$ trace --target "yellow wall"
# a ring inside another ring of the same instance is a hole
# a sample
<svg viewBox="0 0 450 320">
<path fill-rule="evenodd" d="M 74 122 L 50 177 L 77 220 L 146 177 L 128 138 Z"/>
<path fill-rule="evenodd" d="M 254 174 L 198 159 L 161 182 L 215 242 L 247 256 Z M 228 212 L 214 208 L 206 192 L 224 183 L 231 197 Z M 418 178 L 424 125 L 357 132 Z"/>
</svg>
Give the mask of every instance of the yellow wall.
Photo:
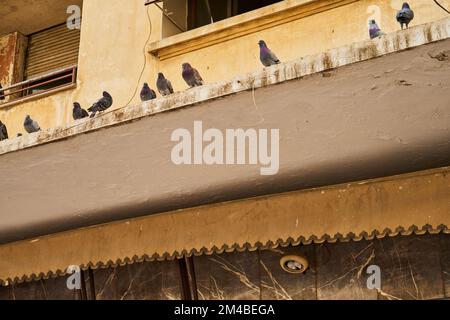
<svg viewBox="0 0 450 320">
<path fill-rule="evenodd" d="M 137 92 L 131 104 L 139 103 L 139 92 L 143 82 L 147 81 L 154 88 L 157 71 L 162 71 L 171 80 L 176 92 L 187 88 L 181 77 L 181 64 L 188 61 L 199 70 L 206 82 L 213 82 L 232 78 L 237 75 L 257 70 L 263 66 L 259 63 L 257 41 L 263 38 L 283 62 L 368 38 L 368 20 L 373 16 L 368 10 L 370 6 L 378 6 L 381 11 L 374 16 L 383 30 L 387 33 L 400 29 L 395 19 L 395 13 L 401 6 L 402 0 L 361 0 L 355 3 L 291 22 L 233 40 L 162 61 L 151 55 L 146 53 L 146 67 L 141 81 L 137 84 L 144 62 L 143 50 L 149 34 L 149 25 L 146 10 L 150 13 L 152 28 L 150 42 L 159 41 L 163 33 L 161 12 L 155 6 L 143 7 L 143 0 L 84 0 L 77 88 L 25 103 L 0 109 L 0 120 L 7 124 L 11 137 L 23 131 L 22 124 L 25 114 L 29 114 L 40 123 L 42 129 L 68 125 L 72 123 L 72 101 L 79 101 L 86 109 L 101 95 L 102 90 L 108 90 L 114 97 L 114 108 L 123 107 L 131 98 L 137 85 Z M 409 0 L 417 16 L 411 26 L 437 20 L 446 17 L 445 13 L 430 0 Z M 450 0 L 440 0 L 443 5 L 450 8 Z"/>
</svg>

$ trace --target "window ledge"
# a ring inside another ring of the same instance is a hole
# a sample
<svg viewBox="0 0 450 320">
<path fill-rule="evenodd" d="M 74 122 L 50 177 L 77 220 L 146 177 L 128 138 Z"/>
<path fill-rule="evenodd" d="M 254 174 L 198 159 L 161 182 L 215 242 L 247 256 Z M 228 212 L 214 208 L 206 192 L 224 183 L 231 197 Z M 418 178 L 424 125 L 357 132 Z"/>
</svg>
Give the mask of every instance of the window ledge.
<svg viewBox="0 0 450 320">
<path fill-rule="evenodd" d="M 28 96 L 9 102 L 1 104 L 0 105 L 0 109 L 1 109 L 21 104 L 32 101 L 41 99 L 50 95 L 53 95 L 60 92 L 68 90 L 74 89 L 78 86 L 77 85 L 76 83 L 70 83 L 72 84 L 63 85 L 47 91 L 40 93 Z"/>
<path fill-rule="evenodd" d="M 164 60 L 227 41 L 296 20 L 351 3 L 359 1 L 360 0 L 288 0 L 243 14 L 179 34 L 149 44 L 148 48 L 148 52 L 162 60 Z"/>
</svg>

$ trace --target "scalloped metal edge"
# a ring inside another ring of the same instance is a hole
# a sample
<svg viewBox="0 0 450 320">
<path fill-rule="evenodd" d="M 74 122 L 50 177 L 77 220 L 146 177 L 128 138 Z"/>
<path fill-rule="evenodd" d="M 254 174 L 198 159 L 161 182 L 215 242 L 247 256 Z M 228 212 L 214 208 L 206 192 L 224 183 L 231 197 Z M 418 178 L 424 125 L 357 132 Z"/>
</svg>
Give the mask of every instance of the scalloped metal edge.
<svg viewBox="0 0 450 320">
<path fill-rule="evenodd" d="M 324 233 L 320 238 L 314 235 L 307 238 L 301 236 L 296 239 L 289 237 L 287 240 L 279 239 L 275 241 L 269 241 L 264 244 L 260 242 L 252 244 L 246 243 L 241 246 L 237 243 L 231 246 L 225 244 L 221 247 L 214 246 L 209 249 L 204 247 L 199 250 L 195 248 L 190 250 L 184 250 L 181 252 L 176 251 L 171 254 L 167 252 L 161 255 L 155 253 L 151 256 L 145 254 L 140 256 L 126 257 L 115 261 L 111 260 L 105 262 L 101 261 L 96 263 L 91 262 L 80 265 L 81 270 L 85 271 L 89 269 L 95 270 L 100 269 L 112 268 L 129 265 L 136 263 L 162 261 L 169 261 L 186 257 L 198 256 L 247 251 L 252 252 L 259 250 L 275 249 L 279 247 L 283 247 L 327 243 L 358 241 L 364 240 L 369 241 L 376 239 L 382 239 L 388 237 L 417 235 L 432 234 L 450 234 L 450 228 L 443 224 L 436 227 L 427 224 L 420 228 L 414 225 L 406 229 L 400 226 L 393 230 L 386 228 L 382 231 L 374 230 L 370 233 L 364 231 L 357 235 L 351 231 L 345 236 L 339 233 L 332 236 Z M 5 280 L 0 279 L 0 286 L 5 286 L 13 284 L 27 283 L 35 281 L 44 280 L 65 276 L 67 272 L 59 269 L 54 272 L 50 270 L 46 275 L 45 273 L 26 275 L 19 277 L 13 279 L 9 278 Z"/>
</svg>

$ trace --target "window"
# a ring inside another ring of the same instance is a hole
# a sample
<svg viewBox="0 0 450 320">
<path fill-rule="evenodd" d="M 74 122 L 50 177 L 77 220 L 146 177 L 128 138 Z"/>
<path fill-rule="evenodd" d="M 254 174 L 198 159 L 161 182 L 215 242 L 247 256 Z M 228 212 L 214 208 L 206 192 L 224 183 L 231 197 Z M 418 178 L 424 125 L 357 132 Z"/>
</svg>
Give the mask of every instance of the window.
<svg viewBox="0 0 450 320">
<path fill-rule="evenodd" d="M 188 30 L 193 29 L 237 15 L 241 14 L 260 8 L 282 1 L 283 0 L 260 0 L 256 1 L 240 0 L 188 0 Z"/>
<path fill-rule="evenodd" d="M 12 85 L 3 89 L 4 103 L 12 102 L 33 96 L 49 93 L 74 84 L 76 83 L 76 77 L 80 38 L 80 30 L 67 29 L 66 23 L 46 29 L 28 36 L 28 46 L 25 63 L 24 72 L 24 81 Z"/>
<path fill-rule="evenodd" d="M 162 23 L 162 37 L 164 38 L 203 26 L 215 22 L 260 8 L 283 1 L 284 0 L 194 0 L 147 0 L 147 4 L 151 4 L 156 6 L 163 11 L 164 15 Z"/>
<path fill-rule="evenodd" d="M 74 65 L 77 65 L 80 39 L 80 30 L 72 30 L 67 28 L 66 23 L 31 35 L 29 37 L 28 51 L 26 60 L 25 73 L 25 79 L 27 80 L 46 73 Z"/>
</svg>

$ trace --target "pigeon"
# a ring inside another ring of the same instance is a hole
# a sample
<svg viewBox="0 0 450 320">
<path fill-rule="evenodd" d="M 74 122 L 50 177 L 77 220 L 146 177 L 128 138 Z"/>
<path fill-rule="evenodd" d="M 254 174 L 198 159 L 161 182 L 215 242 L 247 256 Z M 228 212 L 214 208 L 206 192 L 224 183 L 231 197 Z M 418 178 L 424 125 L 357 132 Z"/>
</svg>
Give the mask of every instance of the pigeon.
<svg viewBox="0 0 450 320">
<path fill-rule="evenodd" d="M 156 84 L 159 92 L 162 96 L 166 96 L 174 93 L 174 91 L 171 82 L 167 79 L 165 77 L 163 73 L 158 73 L 158 76 Z"/>
<path fill-rule="evenodd" d="M 375 38 L 380 37 L 383 35 L 385 35 L 378 26 L 375 20 L 370 20 L 369 23 L 369 31 L 370 39 L 374 39 Z"/>
<path fill-rule="evenodd" d="M 267 46 L 265 42 L 266 41 L 260 40 L 258 44 L 259 44 L 260 50 L 260 59 L 262 64 L 267 67 L 277 64 L 281 63 L 279 59 L 277 57 Z"/>
<path fill-rule="evenodd" d="M 73 119 L 75 120 L 79 120 L 88 117 L 89 115 L 87 111 L 81 107 L 81 106 L 78 102 L 74 102 L 73 105 Z"/>
<path fill-rule="evenodd" d="M 87 110 L 92 113 L 90 117 L 91 118 L 95 117 L 96 113 L 99 112 L 104 111 L 111 107 L 113 103 L 113 99 L 111 95 L 108 92 L 104 91 L 103 93 L 103 97 L 101 98 L 91 106 L 91 107 Z"/>
<path fill-rule="evenodd" d="M 189 86 L 190 87 L 202 86 L 204 84 L 203 80 L 198 71 L 194 68 L 188 63 L 183 63 L 182 68 L 183 69 L 182 74 L 183 79 L 184 79 Z"/>
<path fill-rule="evenodd" d="M 405 24 L 407 29 L 409 27 L 409 23 L 414 19 L 414 13 L 410 8 L 409 4 L 406 1 L 404 4 L 403 2 L 402 9 L 397 13 L 396 18 L 399 23 L 400 23 L 401 27 L 402 31 L 403 29 L 403 27 Z"/>
<path fill-rule="evenodd" d="M 140 93 L 140 97 L 142 102 L 149 101 L 149 100 L 156 99 L 156 94 L 154 90 L 149 87 L 148 83 L 144 83 L 143 87 Z"/>
<path fill-rule="evenodd" d="M 4 93 L 2 89 L 3 89 L 2 85 L 0 83 L 0 100 L 5 100 L 5 98 Z"/>
<path fill-rule="evenodd" d="M 6 126 L 0 121 L 0 141 L 7 140 L 8 138 L 8 134 Z"/>
<path fill-rule="evenodd" d="M 38 123 L 34 120 L 28 115 L 25 117 L 24 124 L 25 131 L 29 133 L 29 134 L 40 131 L 41 130 Z"/>
</svg>

